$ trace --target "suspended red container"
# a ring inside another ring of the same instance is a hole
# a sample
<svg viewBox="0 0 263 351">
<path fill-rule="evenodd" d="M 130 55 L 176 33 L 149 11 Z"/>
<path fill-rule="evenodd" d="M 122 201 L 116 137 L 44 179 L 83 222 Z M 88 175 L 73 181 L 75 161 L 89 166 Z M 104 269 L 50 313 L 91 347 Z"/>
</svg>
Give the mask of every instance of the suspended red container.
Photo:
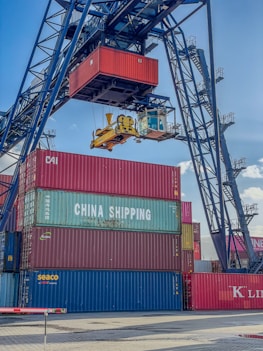
<svg viewBox="0 0 263 351">
<path fill-rule="evenodd" d="M 215 273 L 193 273 L 191 276 L 191 306 L 193 310 L 238 310 L 259 309 L 263 309 L 263 275 L 259 274 L 237 274 Z"/>
<path fill-rule="evenodd" d="M 151 90 L 158 85 L 158 60 L 134 53 L 101 46 L 96 49 L 73 71 L 69 74 L 69 95 L 74 98 L 82 100 L 95 102 L 109 105 L 120 106 L 134 95 L 142 94 Z"/>
<path fill-rule="evenodd" d="M 127 232 L 103 230 L 92 230 L 52 227 L 33 227 L 28 230 L 23 232 L 23 244 L 22 269 L 50 268 L 65 269 L 120 269 L 181 271 L 181 235 L 134 232 Z"/>
<path fill-rule="evenodd" d="M 181 192 L 180 185 L 180 167 L 146 163 L 91 156 L 38 149 L 27 157 L 26 162 L 26 167 L 21 168 L 19 188 L 26 192 L 35 188 L 64 190 L 78 192 L 87 192 L 117 195 L 152 198 L 179 201 Z M 19 194 L 23 193 L 20 189 Z"/>
</svg>

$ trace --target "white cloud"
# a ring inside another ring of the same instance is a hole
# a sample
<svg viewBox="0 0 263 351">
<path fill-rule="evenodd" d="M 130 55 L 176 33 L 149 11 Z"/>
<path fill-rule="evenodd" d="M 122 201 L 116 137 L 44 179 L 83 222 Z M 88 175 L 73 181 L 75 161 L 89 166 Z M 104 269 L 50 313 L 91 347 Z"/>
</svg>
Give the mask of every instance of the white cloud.
<svg viewBox="0 0 263 351">
<path fill-rule="evenodd" d="M 255 165 L 251 165 L 253 166 L 249 166 L 242 172 L 242 176 L 247 178 L 262 179 L 263 177 L 263 167 L 262 167 Z"/>
<path fill-rule="evenodd" d="M 72 130 L 78 130 L 78 128 L 77 124 L 73 123 L 74 124 L 70 125 L 69 129 Z"/>
<path fill-rule="evenodd" d="M 193 171 L 193 168 L 192 161 L 184 161 L 182 162 L 181 162 L 176 166 L 180 167 L 181 171 L 181 175 L 185 174 L 188 170 Z"/>
<path fill-rule="evenodd" d="M 258 201 L 259 200 L 263 200 L 263 189 L 259 187 L 250 187 L 246 189 L 245 189 L 241 195 L 241 198 L 245 199 L 244 198 Z"/>
</svg>

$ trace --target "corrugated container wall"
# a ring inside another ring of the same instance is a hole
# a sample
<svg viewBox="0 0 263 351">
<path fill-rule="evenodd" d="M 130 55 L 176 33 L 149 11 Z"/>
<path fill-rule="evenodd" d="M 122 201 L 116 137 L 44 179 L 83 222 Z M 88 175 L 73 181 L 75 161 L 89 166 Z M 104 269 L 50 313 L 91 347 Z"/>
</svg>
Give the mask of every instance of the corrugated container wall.
<svg viewBox="0 0 263 351">
<path fill-rule="evenodd" d="M 191 202 L 187 202 L 183 201 L 181 202 L 182 214 L 182 223 L 186 223 L 191 224 L 192 222 L 192 204 Z"/>
<path fill-rule="evenodd" d="M 26 194 L 25 199 L 25 211 L 24 226 L 49 226 L 76 227 L 100 229 L 124 230 L 156 232 L 171 233 L 180 233 L 181 227 L 181 215 L 180 202 L 159 200 L 144 198 L 124 197 L 110 196 L 98 194 L 65 192 L 61 191 L 54 191 L 37 189 Z"/>
<path fill-rule="evenodd" d="M 194 259 L 197 260 L 201 260 L 201 242 L 195 241 L 194 242 Z"/>
<path fill-rule="evenodd" d="M 182 250 L 182 254 L 181 252 L 182 258 L 182 272 L 189 273 L 195 272 L 194 271 L 194 251 L 192 250 Z"/>
<path fill-rule="evenodd" d="M 247 274 L 207 273 L 193 273 L 191 276 L 192 309 L 197 310 L 238 310 L 259 309 L 263 309 L 263 275 L 259 274 Z"/>
<path fill-rule="evenodd" d="M 21 168 L 19 187 L 26 192 L 35 188 L 64 190 L 68 191 L 100 193 L 105 194 L 152 198 L 179 201 L 181 195 L 180 168 L 171 166 L 153 164 L 121 160 L 67 153 L 39 149 L 27 156 L 26 163 L 26 167 Z"/>
<path fill-rule="evenodd" d="M 10 232 L 16 231 L 16 227 L 17 223 L 16 224 L 17 218 L 17 206 L 13 206 L 10 212 L 6 223 L 3 229 L 3 231 Z M 1 209 L 3 207 L 1 206 L 0 206 Z"/>
<path fill-rule="evenodd" d="M 7 194 L 7 189 L 8 191 L 12 178 L 12 176 L 10 175 L 0 174 L 0 206 L 4 204 Z"/>
<path fill-rule="evenodd" d="M 123 311 L 172 310 L 181 310 L 182 306 L 182 287 L 181 274 L 170 272 L 145 272 L 130 271 L 74 270 L 40 270 L 36 271 L 22 272 L 20 279 L 22 281 L 19 294 L 20 298 L 19 303 L 19 307 L 48 307 L 53 308 L 58 307 L 67 308 L 68 312 Z"/>
<path fill-rule="evenodd" d="M 21 243 L 21 239 L 22 235 L 21 232 L 1 232 L 0 235 L 0 271 L 9 272 L 17 272 L 19 271 L 20 261 Z"/>
<path fill-rule="evenodd" d="M 0 273 L 0 307 L 17 307 L 18 305 L 18 293 L 19 277 L 19 273 Z"/>
<path fill-rule="evenodd" d="M 201 240 L 201 234 L 200 223 L 194 222 L 193 223 L 193 229 L 194 237 L 194 241 L 200 242 Z"/>
<path fill-rule="evenodd" d="M 51 269 L 107 269 L 152 270 L 181 271 L 181 236 L 179 235 L 138 232 L 130 232 L 95 230 L 49 227 L 32 227 L 30 231 L 24 233 L 23 257 L 21 268 L 26 269 L 46 268 Z"/>
<path fill-rule="evenodd" d="M 99 75 L 105 75 L 132 81 L 139 83 L 144 83 L 150 86 L 158 86 L 158 60 L 133 53 L 114 49 L 107 47 L 99 47 L 92 52 L 69 76 L 69 91 L 70 97 L 72 97 Z"/>
<path fill-rule="evenodd" d="M 203 272 L 212 273 L 212 262 L 208 260 L 195 260 L 194 263 L 194 271 L 197 272 Z"/>
<path fill-rule="evenodd" d="M 182 249 L 185 250 L 193 250 L 194 248 L 194 242 L 193 229 L 193 225 L 191 224 L 182 223 Z"/>
</svg>

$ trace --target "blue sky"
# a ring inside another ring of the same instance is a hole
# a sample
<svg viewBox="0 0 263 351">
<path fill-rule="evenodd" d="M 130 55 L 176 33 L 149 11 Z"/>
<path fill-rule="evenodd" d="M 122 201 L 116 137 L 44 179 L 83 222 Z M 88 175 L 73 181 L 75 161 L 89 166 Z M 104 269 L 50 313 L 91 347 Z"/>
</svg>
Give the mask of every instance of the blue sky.
<svg viewBox="0 0 263 351">
<path fill-rule="evenodd" d="M 244 202 L 250 204 L 257 203 L 259 212 L 249 226 L 251 236 L 263 236 L 263 61 L 263 44 L 262 40 L 263 26 L 263 0 L 250 1 L 244 0 L 211 0 L 214 44 L 215 66 L 224 68 L 224 80 L 217 85 L 217 103 L 221 114 L 227 114 L 233 111 L 235 118 L 235 124 L 226 131 L 225 135 L 229 151 L 232 159 L 236 160 L 245 157 L 247 168 L 239 177 L 237 181 L 240 193 Z M 207 237 L 208 234 L 194 173 L 189 166 L 190 158 L 187 145 L 179 141 L 171 140 L 159 143 L 152 141 L 147 141 L 137 144 L 132 140 L 121 146 L 116 146 L 111 154 L 107 151 L 90 149 L 90 143 L 93 130 L 105 126 L 105 113 L 113 111 L 115 118 L 121 112 L 110 107 L 71 100 L 52 116 L 48 123 L 47 128 L 56 130 L 55 149 L 61 151 L 154 163 L 181 166 L 182 172 L 182 186 L 183 200 L 193 202 L 193 216 L 195 221 L 201 222 L 202 235 Z M 0 39 L 1 43 L 0 58 L 0 110 L 4 111 L 10 108 L 14 102 L 32 50 L 47 0 L 26 0 L 14 1 L 0 0 L 1 9 L 0 18 Z M 204 9 L 182 26 L 186 37 L 194 36 L 198 47 L 206 50 L 206 56 L 208 60 L 208 47 L 206 18 Z M 173 103 L 175 99 L 168 71 L 168 64 L 164 59 L 163 50 L 161 46 L 149 56 L 159 59 L 159 75 L 160 83 L 155 92 L 161 95 L 170 96 Z"/>
</svg>

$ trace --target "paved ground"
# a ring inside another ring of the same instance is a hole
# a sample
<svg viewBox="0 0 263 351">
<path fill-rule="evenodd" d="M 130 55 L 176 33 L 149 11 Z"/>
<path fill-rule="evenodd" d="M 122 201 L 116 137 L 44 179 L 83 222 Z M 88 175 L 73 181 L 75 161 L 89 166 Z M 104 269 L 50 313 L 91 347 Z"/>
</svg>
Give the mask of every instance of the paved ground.
<svg viewBox="0 0 263 351">
<path fill-rule="evenodd" d="M 45 330 L 44 315 L 0 315 L 0 351 L 32 350 L 61 351 L 75 350 L 80 351 L 191 351 L 236 351 L 263 350 L 263 311 L 251 311 L 203 312 L 184 311 L 180 312 L 102 313 L 93 313 L 58 315 L 49 315 L 47 319 L 47 330 L 45 343 Z"/>
</svg>

